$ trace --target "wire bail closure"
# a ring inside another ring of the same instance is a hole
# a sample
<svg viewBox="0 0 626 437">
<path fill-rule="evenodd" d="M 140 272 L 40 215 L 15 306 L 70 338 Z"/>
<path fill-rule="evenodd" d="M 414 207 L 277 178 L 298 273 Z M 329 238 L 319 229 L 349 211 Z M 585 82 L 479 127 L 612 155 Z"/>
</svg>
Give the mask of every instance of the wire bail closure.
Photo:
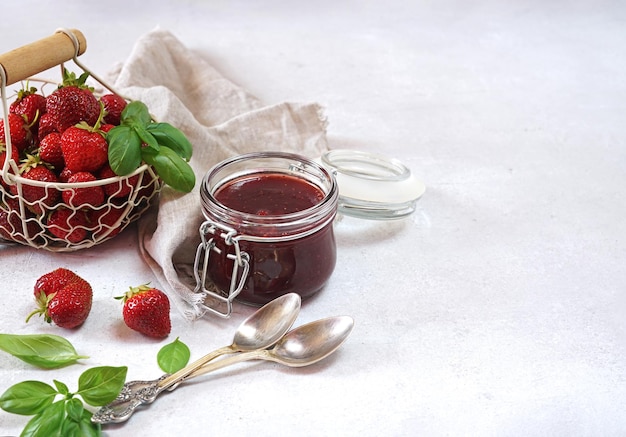
<svg viewBox="0 0 626 437">
<path fill-rule="evenodd" d="M 194 292 L 204 294 L 214 299 L 216 305 L 212 306 L 205 303 L 205 309 L 219 316 L 226 318 L 231 315 L 234 300 L 242 290 L 248 277 L 250 265 L 250 258 L 248 253 L 240 250 L 239 237 L 235 229 L 207 220 L 200 226 L 199 230 L 201 241 L 197 248 L 194 263 L 194 274 L 196 281 L 196 287 Z M 212 253 L 223 256 L 233 261 L 233 267 L 229 291 L 226 296 L 215 287 L 208 277 L 208 263 Z M 232 246 L 235 253 L 223 253 L 216 245 L 215 238 L 221 238 L 227 247 Z"/>
</svg>

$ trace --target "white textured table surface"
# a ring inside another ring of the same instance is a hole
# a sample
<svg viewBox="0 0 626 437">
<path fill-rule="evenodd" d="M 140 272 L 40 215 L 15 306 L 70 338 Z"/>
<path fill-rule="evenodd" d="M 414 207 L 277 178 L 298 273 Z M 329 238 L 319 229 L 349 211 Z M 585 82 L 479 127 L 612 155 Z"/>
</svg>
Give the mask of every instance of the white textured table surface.
<svg viewBox="0 0 626 437">
<path fill-rule="evenodd" d="M 127 57 L 138 37 L 158 26 L 169 30 L 228 77 L 270 104 L 286 100 L 319 101 L 327 108 L 330 146 L 382 152 L 402 159 L 428 187 L 416 213 L 406 220 L 387 224 L 348 219 L 337 224 L 338 266 L 326 289 L 304 304 L 297 324 L 334 314 L 351 314 L 357 323 L 351 337 L 335 356 L 309 368 L 291 369 L 268 363 L 243 364 L 163 396 L 124 425 L 105 427 L 106 435 L 351 436 L 458 435 L 495 436 L 626 435 L 626 203 L 623 191 L 626 184 L 626 5 L 622 2 L 462 1 L 335 1 L 295 2 L 217 1 L 101 2 L 83 1 L 3 3 L 0 53 L 52 34 L 58 26 L 82 29 L 90 45 L 82 60 L 95 71 L 105 72 Z M 62 380 L 72 387 L 81 371 L 95 365 L 128 365 L 130 379 L 158 377 L 155 354 L 163 344 L 134 334 L 122 325 L 120 303 L 113 299 L 129 286 L 155 280 L 138 253 L 133 228 L 108 243 L 79 253 L 55 254 L 18 247 L 0 247 L 2 271 L 0 333 L 61 333 L 91 359 L 56 371 L 40 371 L 4 353 L 0 354 L 0 391 L 24 379 Z M 32 307 L 32 286 L 37 276 L 61 265 L 87 278 L 95 288 L 94 311 L 81 329 L 69 332 L 24 319 Z M 252 310 L 241 306 L 229 321 L 207 317 L 191 324 L 174 312 L 171 341 L 177 336 L 191 347 L 193 358 L 231 341 L 233 331 Z M 17 435 L 27 419 L 0 411 L 0 435 Z M 27 9 L 33 17 L 20 21 Z"/>
</svg>

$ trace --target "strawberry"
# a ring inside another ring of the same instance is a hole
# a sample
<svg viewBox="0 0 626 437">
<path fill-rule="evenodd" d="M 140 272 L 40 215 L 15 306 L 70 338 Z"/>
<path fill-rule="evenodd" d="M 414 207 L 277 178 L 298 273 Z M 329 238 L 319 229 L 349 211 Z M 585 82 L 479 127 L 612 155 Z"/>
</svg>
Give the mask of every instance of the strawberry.
<svg viewBox="0 0 626 437">
<path fill-rule="evenodd" d="M 73 126 L 64 131 L 61 137 L 61 145 L 66 167 L 75 172 L 96 172 L 108 162 L 108 145 L 104 137 L 98 128 L 93 128 L 81 123 L 79 126 Z"/>
<path fill-rule="evenodd" d="M 98 118 L 101 108 L 100 104 L 90 88 L 85 83 L 88 76 L 87 72 L 77 78 L 76 75 L 65 70 L 62 85 L 46 98 L 46 111 L 50 116 L 55 127 L 58 132 L 63 133 L 66 129 L 83 121 L 92 126 Z"/>
<path fill-rule="evenodd" d="M 48 231 L 54 236 L 74 244 L 80 243 L 86 239 L 88 234 L 87 228 L 89 227 L 89 222 L 86 213 L 80 210 L 74 211 L 63 207 L 59 207 L 52 212 L 48 218 L 47 225 Z"/>
<path fill-rule="evenodd" d="M 62 169 L 65 164 L 61 146 L 61 135 L 57 132 L 51 132 L 42 139 L 39 144 L 39 155 L 41 159 L 50 164 L 56 169 Z"/>
<path fill-rule="evenodd" d="M 9 113 L 7 116 L 9 124 L 12 147 L 16 148 L 20 151 L 26 150 L 32 141 L 32 135 L 29 124 L 20 115 Z M 0 143 L 7 144 L 6 140 L 4 126 L 4 119 L 0 117 Z"/>
<path fill-rule="evenodd" d="M 113 198 L 125 198 L 129 196 L 134 188 L 138 185 L 139 175 L 135 175 L 123 179 L 120 181 L 107 184 L 104 187 L 106 195 Z M 118 176 L 110 167 L 109 165 L 105 165 L 98 173 L 98 179 L 106 179 Z"/>
<path fill-rule="evenodd" d="M 37 135 L 39 140 L 45 138 L 49 133 L 53 132 L 57 132 L 56 126 L 53 119 L 51 114 L 45 113 L 40 116 L 38 127 Z"/>
<path fill-rule="evenodd" d="M 32 211 L 38 214 L 43 213 L 42 204 L 50 207 L 55 205 L 59 199 L 60 193 L 56 188 L 31 185 L 24 183 L 22 186 L 22 197 Z M 39 157 L 28 154 L 27 158 L 20 168 L 21 176 L 30 180 L 44 182 L 59 182 L 55 173 L 41 161 Z M 18 195 L 17 185 L 11 185 L 10 189 L 12 194 Z"/>
<path fill-rule="evenodd" d="M 100 97 L 100 101 L 103 105 L 106 112 L 104 119 L 105 123 L 117 126 L 120 124 L 120 120 L 121 114 L 127 103 L 124 98 L 116 94 L 107 94 Z"/>
<path fill-rule="evenodd" d="M 79 276 L 71 270 L 64 268 L 59 268 L 43 275 L 36 280 L 34 287 L 35 298 L 37 299 L 41 293 L 49 294 L 56 293 L 72 281 L 76 280 Z"/>
<path fill-rule="evenodd" d="M 10 187 L 6 182 L 2 176 L 2 171 L 4 167 L 5 162 L 7 158 L 7 147 L 4 143 L 0 143 L 0 185 L 9 191 Z M 19 163 L 20 159 L 20 154 L 18 150 L 14 147 L 12 147 L 10 157 L 15 163 Z M 7 168 L 9 172 L 12 172 L 12 168 L 9 166 Z"/>
<path fill-rule="evenodd" d="M 66 167 L 65 166 L 59 174 L 59 179 L 60 181 L 65 183 L 68 182 L 69 178 L 76 172 L 73 172 L 69 169 Z"/>
<path fill-rule="evenodd" d="M 103 204 L 105 199 L 104 189 L 98 185 L 93 186 L 68 189 L 63 191 L 62 194 L 63 202 L 74 207 L 88 206 L 97 207 Z M 69 183 L 75 183 L 92 182 L 97 180 L 93 174 L 86 172 L 76 172 L 69 177 L 67 181 Z"/>
<path fill-rule="evenodd" d="M 42 94 L 37 94 L 38 90 L 34 86 L 27 89 L 21 89 L 18 93 L 16 100 L 11 103 L 9 110 L 10 113 L 16 114 L 22 116 L 28 124 L 38 121 L 39 117 L 46 112 L 46 99 Z"/>
<path fill-rule="evenodd" d="M 131 287 L 129 291 L 124 295 L 117 298 L 122 300 L 124 304 L 123 309 L 123 317 L 124 321 L 129 328 L 150 337 L 159 338 L 164 338 L 171 332 L 170 307 L 170 303 L 166 294 L 157 289 L 146 284 L 136 287 Z"/>
<path fill-rule="evenodd" d="M 161 184 L 161 179 L 152 180 L 148 181 L 147 175 L 144 175 L 144 179 L 141 186 L 136 196 L 137 203 L 138 202 L 151 199 L 160 188 Z"/>
<path fill-rule="evenodd" d="M 0 238 L 7 240 L 14 240 L 16 232 L 22 232 L 22 221 L 19 213 L 19 209 L 15 209 L 11 208 L 8 204 L 0 204 Z"/>
<path fill-rule="evenodd" d="M 5 161 L 7 156 L 7 148 L 6 144 L 0 142 L 0 170 L 4 164 Z M 11 158 L 17 163 L 19 163 L 20 159 L 19 151 L 14 147 L 12 147 L 11 152 Z"/>
<path fill-rule="evenodd" d="M 106 123 L 101 125 L 100 129 L 103 133 L 107 133 L 116 126 L 112 124 L 106 124 Z"/>
<path fill-rule="evenodd" d="M 123 221 L 126 211 L 126 206 L 117 207 L 113 205 L 109 207 L 105 207 L 101 209 L 96 209 L 89 211 L 89 215 L 90 223 L 95 227 L 96 225 L 99 229 L 94 230 L 93 235 L 96 238 L 101 238 L 107 236 L 112 237 L 118 234 L 121 230 L 123 226 Z"/>
<path fill-rule="evenodd" d="M 20 212 L 19 201 L 5 195 L 4 204 L 0 203 L 0 237 L 9 240 L 24 242 L 28 241 L 26 236 L 33 241 L 38 240 L 41 228 L 31 212 L 26 209 L 24 218 Z"/>
<path fill-rule="evenodd" d="M 44 315 L 46 322 L 55 324 L 60 327 L 71 329 L 82 325 L 90 313 L 93 297 L 92 286 L 84 279 L 67 269 L 59 268 L 39 278 L 34 286 L 34 293 L 38 308 L 29 314 L 26 319 L 27 323 L 34 314 Z"/>
</svg>

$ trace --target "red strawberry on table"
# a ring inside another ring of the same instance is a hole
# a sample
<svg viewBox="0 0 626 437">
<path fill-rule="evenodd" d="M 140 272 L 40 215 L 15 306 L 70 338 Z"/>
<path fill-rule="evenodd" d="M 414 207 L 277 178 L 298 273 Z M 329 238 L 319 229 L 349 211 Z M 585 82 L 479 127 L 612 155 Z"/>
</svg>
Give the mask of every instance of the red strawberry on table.
<svg viewBox="0 0 626 437">
<path fill-rule="evenodd" d="M 103 204 L 105 199 L 105 193 L 103 188 L 98 185 L 92 186 L 67 189 L 63 190 L 62 195 L 63 200 L 65 203 L 74 207 L 88 206 L 97 207 Z M 97 180 L 95 176 L 88 172 L 76 172 L 69 177 L 67 181 L 69 183 L 77 183 L 92 182 Z"/>
<path fill-rule="evenodd" d="M 43 275 L 36 280 L 34 287 L 35 299 L 42 293 L 49 294 L 56 293 L 70 282 L 80 278 L 77 274 L 70 270 L 65 268 L 59 268 Z"/>
<path fill-rule="evenodd" d="M 117 298 L 122 300 L 124 304 L 123 309 L 123 318 L 126 325 L 130 328 L 147 336 L 157 338 L 164 338 L 171 332 L 170 307 L 170 303 L 166 294 L 157 289 L 146 284 L 136 287 L 131 287 L 129 291 L 124 295 Z"/>
<path fill-rule="evenodd" d="M 92 288 L 88 282 L 68 269 L 60 268 L 38 278 L 34 288 L 34 293 L 38 308 L 27 317 L 27 323 L 34 314 L 43 315 L 47 323 L 53 323 L 62 328 L 75 328 L 83 324 L 90 312 L 92 304 L 93 294 Z"/>
<path fill-rule="evenodd" d="M 73 172 L 96 172 L 108 162 L 108 145 L 104 137 L 98 128 L 94 128 L 84 124 L 68 128 L 64 131 L 61 137 L 61 145 L 66 167 Z"/>
</svg>

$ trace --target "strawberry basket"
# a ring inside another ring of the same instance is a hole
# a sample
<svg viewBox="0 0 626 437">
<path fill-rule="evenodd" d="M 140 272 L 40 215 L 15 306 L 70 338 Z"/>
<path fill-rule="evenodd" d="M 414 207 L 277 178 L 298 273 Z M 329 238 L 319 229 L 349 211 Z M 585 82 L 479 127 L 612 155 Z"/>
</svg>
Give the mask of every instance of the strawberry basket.
<svg viewBox="0 0 626 437">
<path fill-rule="evenodd" d="M 91 247 L 112 238 L 143 214 L 158 196 L 163 183 L 153 166 L 141 162 L 135 169 L 120 176 L 112 172 L 108 162 L 93 170 L 87 178 L 84 171 L 67 172 L 64 177 L 59 163 L 56 168 L 40 156 L 43 145 L 43 118 L 38 110 L 31 118 L 20 115 L 25 128 L 15 123 L 15 117 L 7 99 L 8 86 L 27 80 L 27 85 L 19 92 L 31 90 L 31 84 L 41 84 L 41 90 L 51 81 L 33 78 L 37 74 L 59 65 L 62 73 L 67 71 L 65 64 L 71 60 L 82 72 L 81 77 L 91 77 L 107 91 L 93 94 L 101 101 L 104 94 L 120 95 L 101 79 L 79 62 L 77 58 L 86 51 L 86 40 L 80 31 L 60 29 L 53 35 L 0 56 L 0 81 L 3 110 L 3 127 L 0 131 L 0 162 L 1 169 L 0 192 L 0 240 L 57 252 L 70 251 Z M 17 143 L 23 128 L 29 136 L 28 147 Z M 105 113 L 103 104 L 99 103 L 100 113 L 97 125 Z M 77 155 L 88 154 L 79 150 Z M 102 139 L 107 135 L 101 132 Z"/>
</svg>

